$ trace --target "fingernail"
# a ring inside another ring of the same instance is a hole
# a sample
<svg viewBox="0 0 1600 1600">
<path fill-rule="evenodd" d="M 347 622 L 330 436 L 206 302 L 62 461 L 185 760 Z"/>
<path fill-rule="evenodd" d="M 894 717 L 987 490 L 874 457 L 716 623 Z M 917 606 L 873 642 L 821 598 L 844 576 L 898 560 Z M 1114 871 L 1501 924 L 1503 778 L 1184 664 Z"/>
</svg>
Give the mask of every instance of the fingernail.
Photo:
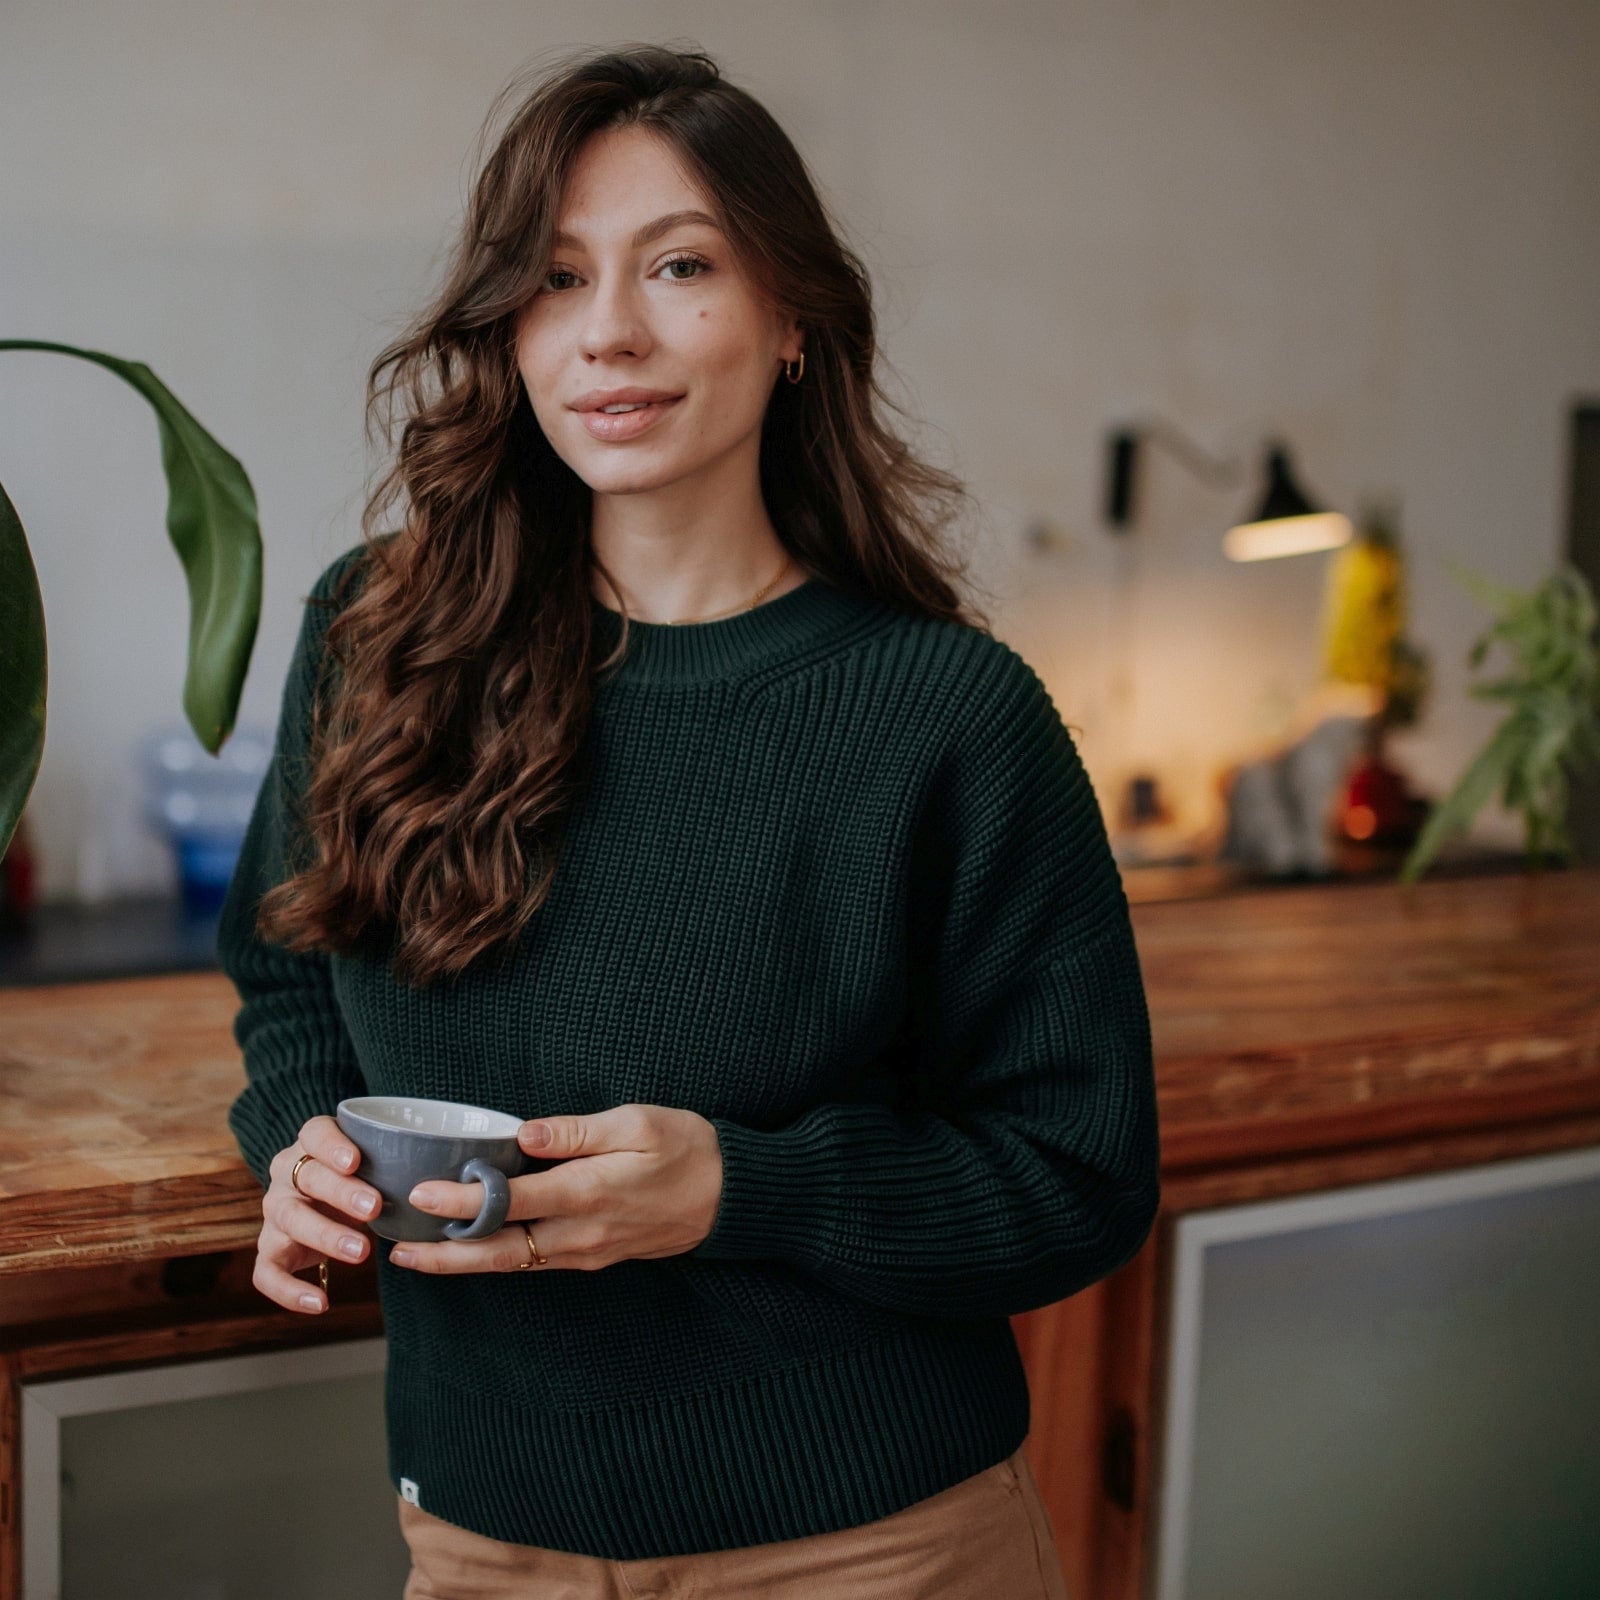
<svg viewBox="0 0 1600 1600">
<path fill-rule="evenodd" d="M 320 1311 L 321 1305 L 319 1297 L 311 1292 L 300 1295 L 300 1305 L 309 1311 Z"/>
<path fill-rule="evenodd" d="M 526 1134 L 526 1143 L 531 1148 L 541 1148 L 547 1146 L 552 1142 L 553 1134 L 549 1125 L 541 1123 L 534 1123 L 529 1125 Z"/>
<path fill-rule="evenodd" d="M 353 1259 L 359 1258 L 362 1252 L 362 1246 L 360 1240 L 352 1236 L 343 1236 L 339 1242 L 339 1248 L 347 1256 Z"/>
<path fill-rule="evenodd" d="M 348 1151 L 342 1151 L 339 1155 L 338 1160 L 341 1167 L 348 1171 L 354 1165 L 356 1159 L 353 1153 Z"/>
<path fill-rule="evenodd" d="M 431 1192 L 421 1189 L 414 1189 L 409 1196 L 411 1204 L 420 1209 L 428 1210 L 433 1208 L 435 1201 Z"/>
<path fill-rule="evenodd" d="M 391 1252 L 390 1259 L 392 1263 L 402 1266 L 410 1266 L 415 1259 L 411 1251 L 397 1248 Z"/>
<path fill-rule="evenodd" d="M 377 1197 L 369 1194 L 363 1194 L 356 1197 L 353 1203 L 357 1209 L 364 1214 L 370 1215 L 377 1209 L 378 1203 Z"/>
</svg>

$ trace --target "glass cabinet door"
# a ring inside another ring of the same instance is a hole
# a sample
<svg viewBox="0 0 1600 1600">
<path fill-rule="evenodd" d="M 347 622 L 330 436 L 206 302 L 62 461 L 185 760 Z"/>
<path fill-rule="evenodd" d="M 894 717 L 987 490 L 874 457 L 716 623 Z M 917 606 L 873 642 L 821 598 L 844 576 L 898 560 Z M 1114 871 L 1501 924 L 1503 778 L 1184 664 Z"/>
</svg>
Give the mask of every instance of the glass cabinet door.
<svg viewBox="0 0 1600 1600">
<path fill-rule="evenodd" d="M 23 1600 L 399 1600 L 410 1561 L 398 1526 L 396 1492 L 388 1480 L 383 1405 L 385 1341 L 378 1338 L 23 1385 Z"/>
<path fill-rule="evenodd" d="M 1600 1595 L 1600 1150 L 1594 1148 L 1283 1200 L 1193 1213 L 1178 1220 L 1153 1585 L 1155 1600 L 1541 1600 Z"/>
</svg>

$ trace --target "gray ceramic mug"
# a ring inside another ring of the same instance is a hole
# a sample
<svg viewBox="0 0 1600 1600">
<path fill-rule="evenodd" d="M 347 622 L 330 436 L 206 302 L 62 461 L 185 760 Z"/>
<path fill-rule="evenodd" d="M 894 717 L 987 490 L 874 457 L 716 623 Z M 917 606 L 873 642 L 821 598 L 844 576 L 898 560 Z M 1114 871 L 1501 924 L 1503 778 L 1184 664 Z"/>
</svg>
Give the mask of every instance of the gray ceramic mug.
<svg viewBox="0 0 1600 1600">
<path fill-rule="evenodd" d="M 379 1214 L 367 1224 L 385 1239 L 430 1242 L 487 1237 L 504 1226 L 510 1203 L 509 1178 L 550 1167 L 555 1163 L 527 1156 L 516 1141 L 522 1120 L 507 1113 L 467 1104 L 411 1097 L 382 1095 L 348 1098 L 338 1103 L 335 1115 L 341 1129 L 363 1155 L 354 1176 L 374 1187 L 383 1198 Z M 484 1195 L 475 1219 L 445 1219 L 416 1209 L 407 1199 L 415 1184 L 432 1180 L 483 1184 Z"/>
</svg>

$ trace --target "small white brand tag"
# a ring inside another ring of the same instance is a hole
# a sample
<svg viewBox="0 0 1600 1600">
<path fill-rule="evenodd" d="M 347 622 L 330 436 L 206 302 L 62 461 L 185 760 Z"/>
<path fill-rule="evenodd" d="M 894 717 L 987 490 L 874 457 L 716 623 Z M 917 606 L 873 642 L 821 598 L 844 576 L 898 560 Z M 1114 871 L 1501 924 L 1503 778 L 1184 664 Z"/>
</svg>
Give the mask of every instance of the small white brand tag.
<svg viewBox="0 0 1600 1600">
<path fill-rule="evenodd" d="M 418 1484 L 409 1478 L 401 1476 L 400 1483 L 400 1492 L 403 1499 L 414 1505 L 420 1505 Z"/>
</svg>

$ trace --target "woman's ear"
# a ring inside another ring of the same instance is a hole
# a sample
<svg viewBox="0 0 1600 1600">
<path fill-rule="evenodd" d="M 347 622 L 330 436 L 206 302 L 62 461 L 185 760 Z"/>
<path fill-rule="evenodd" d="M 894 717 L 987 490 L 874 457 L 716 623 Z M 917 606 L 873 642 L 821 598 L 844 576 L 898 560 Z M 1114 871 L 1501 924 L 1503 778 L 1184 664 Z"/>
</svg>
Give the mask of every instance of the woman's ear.
<svg viewBox="0 0 1600 1600">
<path fill-rule="evenodd" d="M 786 363 L 791 363 L 798 360 L 804 348 L 803 328 L 797 317 L 780 318 L 780 345 L 778 358 Z"/>
</svg>

